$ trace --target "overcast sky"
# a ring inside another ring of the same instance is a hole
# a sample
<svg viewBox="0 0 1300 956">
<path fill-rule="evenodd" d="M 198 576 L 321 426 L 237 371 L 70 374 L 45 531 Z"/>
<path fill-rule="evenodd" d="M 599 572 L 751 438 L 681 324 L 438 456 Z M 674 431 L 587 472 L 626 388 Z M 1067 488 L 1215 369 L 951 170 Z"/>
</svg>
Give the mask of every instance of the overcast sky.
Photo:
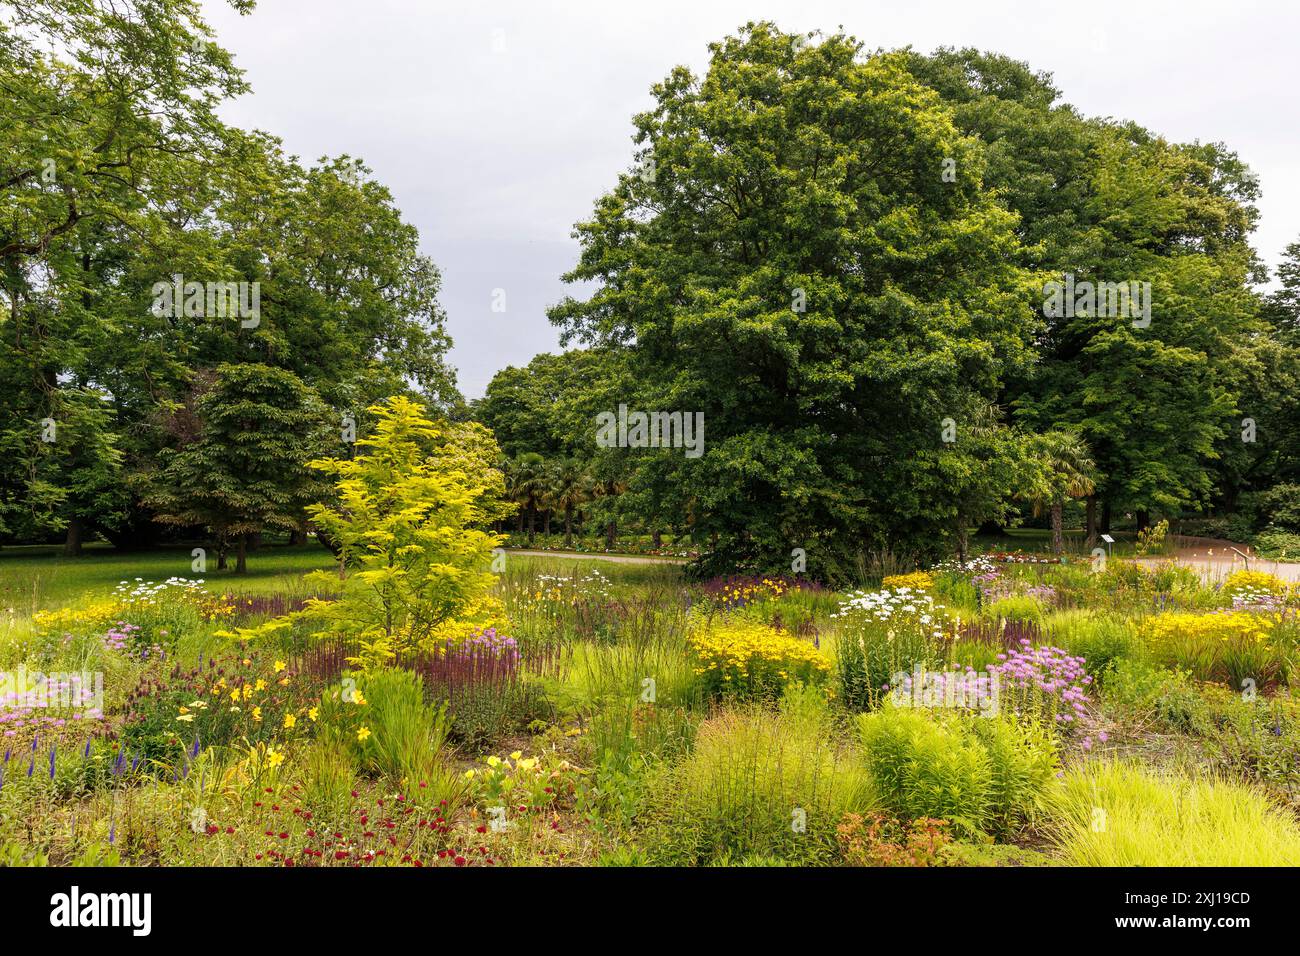
<svg viewBox="0 0 1300 956">
<path fill-rule="evenodd" d="M 1270 266 L 1287 243 L 1300 236 L 1300 166 L 1296 129 L 1300 6 L 1289 0 L 1270 2 L 989 2 L 985 0 L 895 0 L 887 3 L 778 0 L 659 0 L 649 3 L 525 0 L 471 4 L 424 0 L 261 0 L 252 16 L 238 17 L 223 0 L 204 0 L 211 24 L 250 79 L 254 92 L 224 109 L 228 122 L 272 132 L 305 161 L 345 153 L 363 158 L 390 190 L 444 276 L 442 298 L 455 346 L 451 355 L 466 397 L 477 397 L 497 370 L 558 346 L 543 310 L 567 292 L 559 277 L 577 258 L 570 230 L 632 160 L 631 116 L 650 104 L 649 89 L 677 63 L 704 70 L 708 45 L 750 20 L 771 19 L 789 31 L 845 29 L 873 48 L 967 46 L 1002 52 L 1053 74 L 1066 99 L 1087 114 L 1131 119 L 1173 140 L 1224 141 L 1260 175 L 1262 218 L 1254 243 Z M 492 311 L 493 289 L 505 289 L 505 313 Z"/>
</svg>

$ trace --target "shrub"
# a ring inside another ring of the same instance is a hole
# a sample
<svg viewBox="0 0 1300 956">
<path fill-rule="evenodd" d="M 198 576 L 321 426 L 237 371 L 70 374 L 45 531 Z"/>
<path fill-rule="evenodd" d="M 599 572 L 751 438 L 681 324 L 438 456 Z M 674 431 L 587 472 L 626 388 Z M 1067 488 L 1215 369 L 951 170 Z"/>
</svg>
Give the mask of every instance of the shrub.
<svg viewBox="0 0 1300 956">
<path fill-rule="evenodd" d="M 1300 558 L 1300 533 L 1271 529 L 1256 536 L 1254 540 L 1254 547 L 1259 555 L 1266 558 L 1282 561 L 1292 561 Z"/>
<path fill-rule="evenodd" d="M 1300 830 L 1292 819 L 1271 804 L 1266 796 L 1242 785 L 1214 779 L 1195 780 L 1174 776 L 1162 777 L 1133 764 L 1117 762 L 1092 762 L 1066 777 L 1054 809 L 1053 835 L 1068 864 L 1082 866 L 1300 866 Z"/>
<path fill-rule="evenodd" d="M 882 805 L 902 818 L 913 819 L 928 817 L 950 820 L 958 833 L 1005 832 L 1036 817 L 1044 806 L 1058 767 L 1056 750 L 1050 734 L 1036 722 L 935 713 L 888 706 L 859 718 L 859 730 L 872 780 Z"/>
<path fill-rule="evenodd" d="M 807 864 L 831 862 L 837 854 L 836 825 L 847 812 L 863 812 L 872 806 L 866 779 L 855 760 L 841 752 L 833 740 L 824 703 L 815 692 L 792 691 L 777 714 L 754 704 L 722 713 L 700 725 L 694 751 L 678 765 L 664 768 L 644 788 L 646 803 L 639 818 L 646 830 L 640 843 L 658 864 L 710 864 L 728 858 L 758 855 Z"/>
<path fill-rule="evenodd" d="M 1156 524 L 1144 529 L 1139 530 L 1135 550 L 1138 555 L 1147 555 L 1164 552 L 1166 537 L 1170 526 L 1166 519 L 1162 519 Z"/>
<path fill-rule="evenodd" d="M 857 813 L 847 814 L 836 829 L 845 863 L 855 866 L 886 867 L 923 867 L 934 866 L 951 839 L 947 831 L 947 821 L 924 818 L 903 822 L 874 813 L 865 818 Z"/>
<path fill-rule="evenodd" d="M 690 637 L 690 644 L 698 663 L 697 672 L 707 693 L 751 699 L 779 696 L 787 685 L 797 682 L 816 683 L 823 679 L 829 670 L 829 662 L 813 644 L 765 625 L 748 622 L 721 622 L 698 628 Z"/>
</svg>

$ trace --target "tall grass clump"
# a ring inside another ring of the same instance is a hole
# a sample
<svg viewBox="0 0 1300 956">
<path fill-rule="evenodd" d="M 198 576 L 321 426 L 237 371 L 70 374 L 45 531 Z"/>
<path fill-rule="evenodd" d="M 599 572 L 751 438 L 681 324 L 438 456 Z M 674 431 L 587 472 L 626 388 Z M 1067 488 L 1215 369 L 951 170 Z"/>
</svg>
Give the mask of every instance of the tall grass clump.
<svg viewBox="0 0 1300 956">
<path fill-rule="evenodd" d="M 1225 780 L 1161 776 L 1128 762 L 1094 762 L 1067 776 L 1055 808 L 1053 834 L 1067 863 L 1080 866 L 1300 866 L 1300 827 L 1261 793 Z"/>
<path fill-rule="evenodd" d="M 867 810 L 872 803 L 866 777 L 853 755 L 842 750 L 832 733 L 824 695 L 815 689 L 796 688 L 788 692 L 776 712 L 755 702 L 722 712 L 700 725 L 694 751 L 677 765 L 664 768 L 646 788 L 646 803 L 640 816 L 645 829 L 641 843 L 659 863 L 674 865 L 709 865 L 754 856 L 807 864 L 831 862 L 837 853 L 836 826 L 845 813 Z"/>
</svg>

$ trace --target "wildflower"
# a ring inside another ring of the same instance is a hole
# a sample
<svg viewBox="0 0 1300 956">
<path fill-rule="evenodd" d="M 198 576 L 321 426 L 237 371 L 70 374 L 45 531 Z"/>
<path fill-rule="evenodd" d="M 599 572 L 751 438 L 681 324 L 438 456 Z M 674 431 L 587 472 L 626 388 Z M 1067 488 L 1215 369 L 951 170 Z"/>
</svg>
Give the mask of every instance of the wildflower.
<svg viewBox="0 0 1300 956">
<path fill-rule="evenodd" d="M 268 768 L 274 768 L 280 766 L 285 759 L 283 753 L 274 749 L 267 751 L 266 759 Z"/>
<path fill-rule="evenodd" d="M 371 736 L 371 732 L 368 727 L 362 726 L 357 733 L 357 738 L 358 742 L 363 742 Z"/>
<path fill-rule="evenodd" d="M 295 726 L 297 718 L 291 713 L 286 713 L 284 717 L 284 721 L 283 725 L 284 729 L 291 729 Z"/>
<path fill-rule="evenodd" d="M 314 722 L 317 721 L 319 712 L 319 706 L 313 706 L 308 710 L 307 714 L 310 720 Z"/>
<path fill-rule="evenodd" d="M 278 673 L 284 670 L 287 666 L 284 662 L 280 660 L 275 660 L 273 667 L 275 672 Z"/>
</svg>

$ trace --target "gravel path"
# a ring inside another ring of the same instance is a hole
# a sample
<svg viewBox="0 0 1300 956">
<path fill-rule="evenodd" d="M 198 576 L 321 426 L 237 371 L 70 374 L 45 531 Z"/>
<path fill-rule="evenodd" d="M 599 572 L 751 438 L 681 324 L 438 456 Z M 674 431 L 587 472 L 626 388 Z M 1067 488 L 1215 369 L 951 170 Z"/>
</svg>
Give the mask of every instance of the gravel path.
<svg viewBox="0 0 1300 956">
<path fill-rule="evenodd" d="M 1247 562 L 1237 551 L 1249 556 L 1248 566 L 1250 570 L 1268 572 L 1290 582 L 1300 582 L 1300 563 L 1271 561 L 1253 556 L 1247 546 L 1226 541 L 1213 539 L 1201 539 L 1198 543 L 1177 549 L 1172 556 L 1178 563 L 1193 568 L 1209 584 L 1223 579 L 1233 572 L 1247 567 Z M 1150 565 L 1169 560 L 1169 556 L 1135 559 L 1137 563 Z"/>
</svg>

